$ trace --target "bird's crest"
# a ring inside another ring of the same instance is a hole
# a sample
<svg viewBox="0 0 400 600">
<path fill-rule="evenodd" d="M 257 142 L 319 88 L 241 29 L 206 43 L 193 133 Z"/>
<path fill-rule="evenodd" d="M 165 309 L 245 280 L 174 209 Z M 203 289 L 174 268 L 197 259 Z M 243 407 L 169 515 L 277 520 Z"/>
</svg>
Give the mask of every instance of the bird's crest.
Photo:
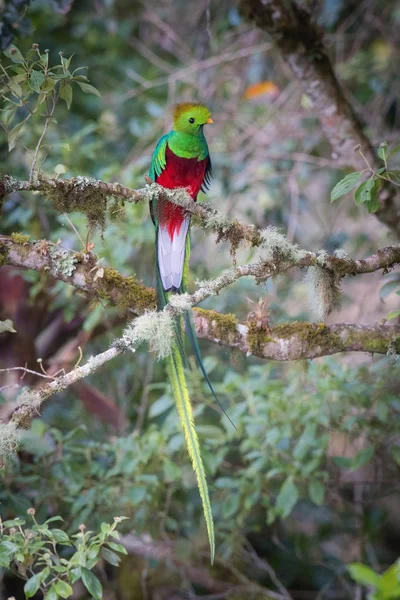
<svg viewBox="0 0 400 600">
<path fill-rule="evenodd" d="M 194 103 L 182 103 L 175 106 L 173 113 L 173 122 L 175 130 L 198 130 L 198 127 L 208 123 L 212 123 L 210 110 L 205 105 Z"/>
</svg>

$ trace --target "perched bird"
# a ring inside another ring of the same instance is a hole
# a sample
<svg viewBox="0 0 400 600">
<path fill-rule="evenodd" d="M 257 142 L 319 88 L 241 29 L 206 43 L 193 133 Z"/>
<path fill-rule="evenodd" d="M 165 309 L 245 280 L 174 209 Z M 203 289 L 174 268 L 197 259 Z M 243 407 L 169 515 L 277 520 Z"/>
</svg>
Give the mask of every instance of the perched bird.
<svg viewBox="0 0 400 600">
<path fill-rule="evenodd" d="M 159 140 L 153 154 L 149 175 L 152 179 L 166 188 L 186 188 L 194 202 L 200 190 L 207 191 L 211 177 L 211 162 L 207 142 L 203 132 L 204 125 L 213 123 L 208 108 L 200 104 L 184 103 L 176 105 L 173 116 L 173 129 Z M 190 253 L 190 217 L 184 209 L 161 198 L 156 198 L 151 202 L 150 210 L 156 233 L 156 272 L 159 310 L 167 305 L 170 292 L 185 293 L 187 289 L 188 266 Z M 214 528 L 206 478 L 201 458 L 199 444 L 193 421 L 193 414 L 185 377 L 184 368 L 187 364 L 183 341 L 183 320 L 180 316 L 175 319 L 175 337 L 170 356 L 166 358 L 168 374 L 181 423 L 184 431 L 188 449 L 196 475 L 205 517 L 211 552 L 211 563 L 215 554 Z M 191 342 L 200 368 L 214 396 L 218 401 L 204 367 L 190 310 L 185 312 L 186 331 Z"/>
</svg>

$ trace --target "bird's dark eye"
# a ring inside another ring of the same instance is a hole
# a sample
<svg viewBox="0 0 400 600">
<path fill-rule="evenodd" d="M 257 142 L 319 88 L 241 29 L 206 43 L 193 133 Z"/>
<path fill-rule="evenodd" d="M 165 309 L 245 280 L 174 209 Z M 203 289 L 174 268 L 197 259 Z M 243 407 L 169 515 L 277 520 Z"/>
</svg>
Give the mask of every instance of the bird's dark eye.
<svg viewBox="0 0 400 600">
<path fill-rule="evenodd" d="M 189 123 L 192 123 L 192 125 L 195 121 L 196 120 L 192 117 L 190 118 L 189 119 Z"/>
</svg>

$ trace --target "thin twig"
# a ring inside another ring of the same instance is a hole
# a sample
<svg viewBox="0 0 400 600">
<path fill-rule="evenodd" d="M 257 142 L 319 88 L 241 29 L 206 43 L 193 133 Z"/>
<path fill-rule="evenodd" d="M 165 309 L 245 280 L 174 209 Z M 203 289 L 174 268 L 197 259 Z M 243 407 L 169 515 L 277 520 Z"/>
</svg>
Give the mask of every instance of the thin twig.
<svg viewBox="0 0 400 600">
<path fill-rule="evenodd" d="M 44 126 L 43 131 L 40 137 L 36 146 L 34 155 L 30 171 L 29 181 L 32 182 L 34 178 L 35 171 L 39 153 L 43 140 L 47 132 L 50 123 L 53 117 L 54 112 L 56 104 L 56 93 L 53 96 L 53 104 L 49 115 L 46 117 Z"/>
</svg>

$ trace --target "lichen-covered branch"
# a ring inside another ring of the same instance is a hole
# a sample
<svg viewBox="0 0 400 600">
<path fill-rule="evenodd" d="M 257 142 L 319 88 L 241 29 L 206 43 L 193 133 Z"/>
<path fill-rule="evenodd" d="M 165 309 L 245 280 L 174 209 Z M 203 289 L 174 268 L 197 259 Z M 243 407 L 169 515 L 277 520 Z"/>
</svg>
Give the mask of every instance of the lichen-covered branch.
<svg viewBox="0 0 400 600">
<path fill-rule="evenodd" d="M 143 202 L 150 202 L 156 195 L 184 208 L 193 215 L 192 223 L 209 229 L 217 234 L 217 241 L 229 240 L 235 249 L 241 241 L 251 245 L 256 246 L 262 241 L 255 227 L 251 225 L 240 224 L 237 220 L 231 220 L 206 203 L 194 203 L 188 192 L 182 188 L 171 190 L 163 187 L 146 177 L 147 185 L 143 188 L 133 190 L 118 183 L 109 183 L 82 176 L 68 179 L 50 178 L 43 178 L 31 181 L 21 181 L 7 175 L 0 179 L 0 201 L 13 192 L 28 191 L 41 191 L 59 213 L 66 213 L 77 211 L 85 214 L 90 225 L 104 227 L 107 210 L 107 200 L 114 199 L 136 203 Z"/>
<path fill-rule="evenodd" d="M 144 310 L 155 306 L 155 291 L 138 282 L 134 276 L 125 277 L 112 268 L 98 266 L 93 255 L 66 250 L 45 240 L 31 242 L 24 236 L 17 234 L 11 237 L 0 236 L 0 265 L 7 264 L 46 273 L 71 285 L 78 289 L 124 308 L 129 308 L 139 314 Z M 259 232 L 254 229 L 253 236 L 257 236 L 260 249 L 260 259 L 255 263 L 235 267 L 205 285 L 193 295 L 192 305 L 198 303 L 244 276 L 254 276 L 258 282 L 274 276 L 294 267 L 318 267 L 327 271 L 339 281 L 342 277 L 374 272 L 381 269 L 386 272 L 400 262 L 400 244 L 386 247 L 365 258 L 355 260 L 339 253 L 331 255 L 324 251 L 315 253 L 303 250 L 288 242 L 286 238 L 273 227 Z M 237 235 L 242 239 L 246 239 L 249 226 L 237 224 Z"/>
<path fill-rule="evenodd" d="M 274 229 L 260 230 L 253 225 L 240 223 L 237 219 L 231 219 L 219 212 L 211 205 L 205 202 L 201 203 L 194 203 L 191 197 L 184 188 L 171 190 L 163 187 L 146 177 L 147 185 L 142 188 L 135 190 L 129 188 L 118 183 L 109 183 L 82 176 L 68 179 L 44 178 L 30 181 L 20 181 L 6 175 L 0 181 L 0 203 L 10 193 L 20 191 L 40 191 L 60 213 L 68 213 L 74 211 L 79 211 L 87 217 L 90 226 L 105 227 L 108 200 L 114 199 L 136 203 L 143 202 L 149 202 L 156 196 L 161 197 L 172 203 L 185 208 L 192 216 L 192 224 L 199 226 L 214 232 L 217 236 L 217 243 L 221 241 L 229 241 L 231 245 L 231 251 L 233 255 L 240 244 L 244 244 L 251 247 L 259 247 L 265 245 L 266 239 Z M 316 264 L 314 254 L 303 252 L 304 264 L 298 266 L 308 266 Z M 397 228 L 400 217 L 400 209 L 396 208 L 393 218 Z M 384 190 L 387 210 L 391 201 L 388 194 L 388 190 Z M 328 268 L 335 270 L 332 259 Z"/>
<path fill-rule="evenodd" d="M 293 0 L 240 0 L 240 6 L 244 14 L 259 27 L 270 34 L 282 56 L 312 102 L 314 113 L 318 115 L 323 129 L 332 147 L 332 157 L 340 166 L 352 166 L 359 171 L 365 168 L 365 162 L 353 149 L 360 144 L 370 164 L 375 166 L 377 160 L 370 141 L 365 134 L 361 123 L 337 78 L 327 51 L 324 45 L 322 31 L 306 8 Z M 400 208 L 395 199 L 395 191 L 393 187 L 384 189 L 380 197 L 383 206 L 375 215 L 392 230 L 400 238 Z"/>
<path fill-rule="evenodd" d="M 105 364 L 120 355 L 127 349 L 119 339 L 118 343 L 98 355 L 90 357 L 84 365 L 75 368 L 67 374 L 56 377 L 50 382 L 37 389 L 24 389 L 18 397 L 18 406 L 13 413 L 8 423 L 4 424 L 0 424 L 0 468 L 3 468 L 9 457 L 17 451 L 19 438 L 18 430 L 23 429 L 29 429 L 34 418 L 39 416 L 42 403 L 54 395 L 66 389 L 74 384 L 78 381 L 94 373 Z"/>
<path fill-rule="evenodd" d="M 225 346 L 239 350 L 247 355 L 253 355 L 260 358 L 282 361 L 309 359 L 346 351 L 359 351 L 383 354 L 391 354 L 400 353 L 400 327 L 385 325 L 363 326 L 348 324 L 340 324 L 328 326 L 323 323 L 316 324 L 299 322 L 287 323 L 270 328 L 267 323 L 262 326 L 256 321 L 241 325 L 233 315 L 225 315 L 209 310 L 198 309 L 194 311 L 195 324 L 198 335 Z M 7 425 L 1 425 L 0 466 L 17 445 L 17 430 L 29 428 L 33 419 L 38 415 L 42 403 L 52 396 L 66 389 L 81 379 L 90 375 L 128 349 L 133 349 L 125 333 L 122 338 L 116 340 L 109 349 L 89 359 L 83 366 L 75 368 L 67 374 L 56 377 L 50 382 L 35 390 L 25 390 L 18 396 L 18 405 Z M 157 337 L 157 333 L 153 329 L 158 327 L 157 323 L 152 323 L 152 330 L 149 335 Z M 139 337 L 135 337 L 136 346 L 142 341 Z M 129 327 L 124 331 L 135 329 L 135 323 Z M 150 319 L 146 315 L 137 320 Z"/>
<path fill-rule="evenodd" d="M 341 324 L 327 325 L 322 323 L 295 322 L 269 327 L 268 323 L 260 326 L 256 320 L 243 324 L 239 323 L 233 315 L 225 315 L 212 311 L 206 311 L 202 309 L 195 309 L 194 318 L 198 336 L 232 348 L 236 348 L 247 355 L 251 355 L 264 359 L 283 361 L 310 359 L 342 352 L 358 351 L 381 354 L 400 354 L 400 326 L 393 324 L 377 324 L 370 326 L 351 324 Z"/>
<path fill-rule="evenodd" d="M 50 382 L 39 388 L 34 390 L 25 390 L 19 395 L 18 400 L 19 406 L 14 412 L 8 425 L 18 428 L 29 428 L 31 423 L 32 419 L 36 417 L 42 403 L 52 396 L 66 389 L 81 379 L 86 377 L 95 372 L 106 363 L 123 353 L 127 349 L 120 343 L 113 346 L 107 350 L 89 359 L 83 366 L 77 367 L 68 373 L 55 378 Z"/>
<path fill-rule="evenodd" d="M 327 326 L 306 323 L 288 324 L 274 328 L 271 332 L 252 324 L 241 325 L 234 315 L 219 314 L 214 311 L 197 308 L 194 312 L 196 328 L 200 336 L 256 356 L 277 360 L 290 360 L 320 356 L 345 351 L 361 351 L 383 353 L 395 348 L 393 343 L 399 330 L 389 325 L 374 326 L 340 325 Z M 93 256 L 66 250 L 44 241 L 32 242 L 0 236 L 0 264 L 9 264 L 48 273 L 90 295 L 124 308 L 129 308 L 134 314 L 142 314 L 147 310 L 154 310 L 156 306 L 155 291 L 143 285 L 133 277 L 125 277 L 113 268 L 97 266 Z M 307 253 L 297 261 L 298 265 L 312 264 L 327 268 L 333 266 L 338 276 L 353 275 L 389 268 L 400 261 L 400 246 L 393 246 L 381 250 L 365 259 L 355 260 L 322 254 Z M 220 291 L 241 277 L 251 275 L 258 278 L 278 274 L 274 263 L 261 262 L 236 267 L 208 282 L 203 282 L 200 288 L 191 295 L 173 296 L 166 310 L 173 314 L 191 307 Z M 281 268 L 287 269 L 287 264 Z"/>
<path fill-rule="evenodd" d="M 66 250 L 45 240 L 30 242 L 18 234 L 11 237 L 0 236 L 0 266 L 6 264 L 42 272 L 73 286 L 78 290 L 125 309 L 129 308 L 139 315 L 146 309 L 154 308 L 156 304 L 155 290 L 147 287 L 137 281 L 134 276 L 125 277 L 113 268 L 97 265 L 94 255 Z"/>
</svg>

